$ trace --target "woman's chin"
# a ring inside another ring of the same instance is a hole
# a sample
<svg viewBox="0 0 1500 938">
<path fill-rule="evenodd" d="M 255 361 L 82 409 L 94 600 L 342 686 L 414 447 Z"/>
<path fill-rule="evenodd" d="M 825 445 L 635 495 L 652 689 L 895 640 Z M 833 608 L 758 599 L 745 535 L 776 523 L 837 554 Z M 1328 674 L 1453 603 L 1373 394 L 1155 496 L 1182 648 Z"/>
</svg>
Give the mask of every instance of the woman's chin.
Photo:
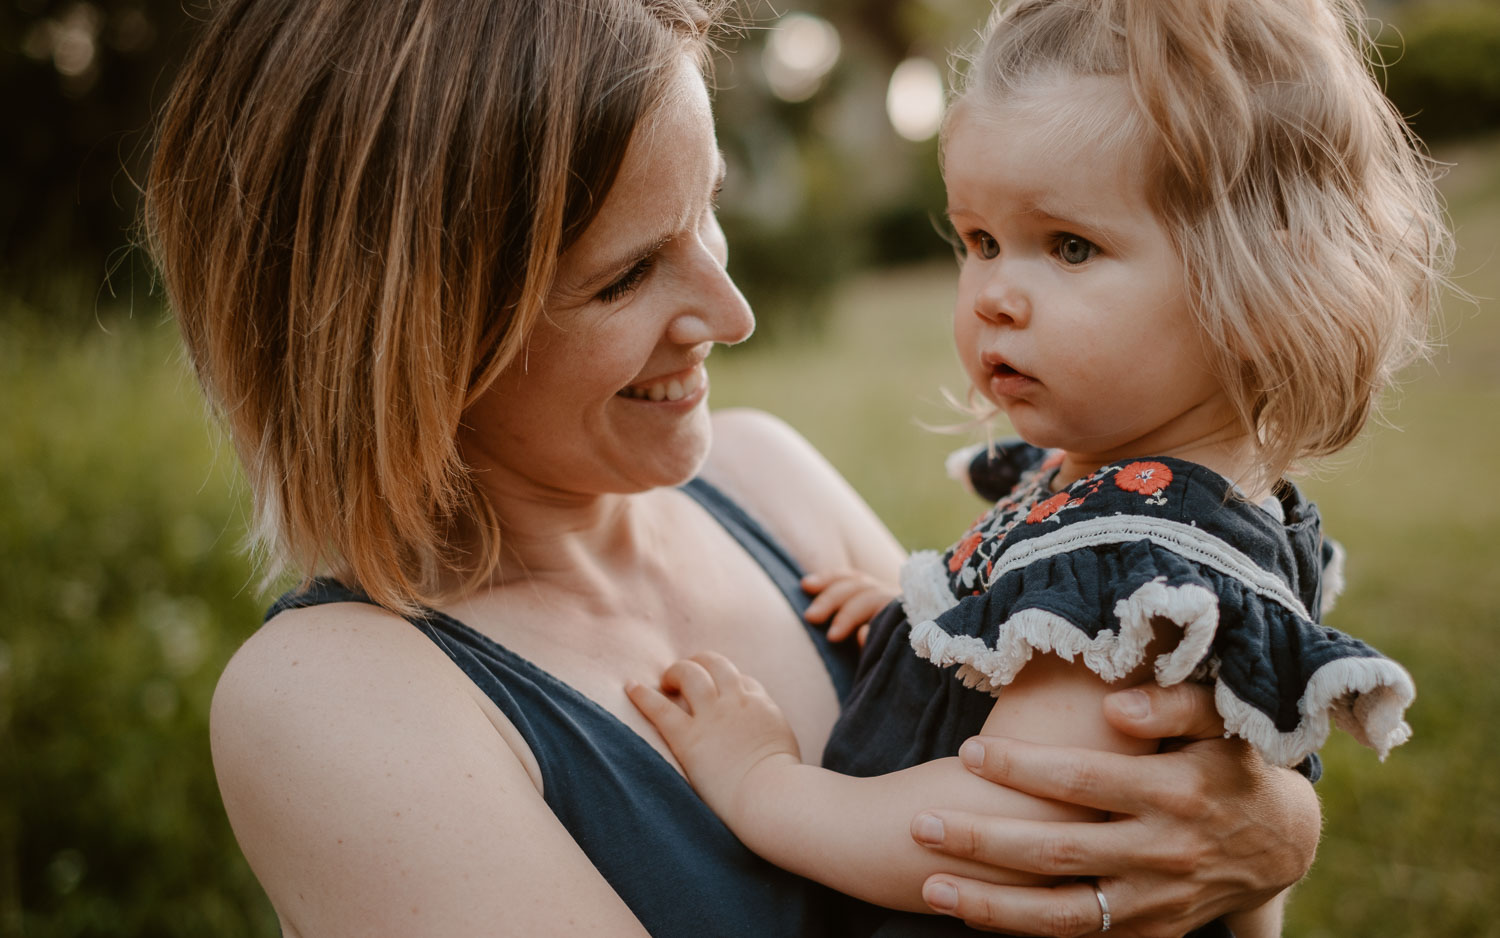
<svg viewBox="0 0 1500 938">
<path fill-rule="evenodd" d="M 635 467 L 623 474 L 632 482 L 631 491 L 643 491 L 655 488 L 680 486 L 697 476 L 708 456 L 712 441 L 711 426 L 706 407 L 699 409 L 670 439 L 649 443 L 642 443 L 636 453 Z"/>
</svg>

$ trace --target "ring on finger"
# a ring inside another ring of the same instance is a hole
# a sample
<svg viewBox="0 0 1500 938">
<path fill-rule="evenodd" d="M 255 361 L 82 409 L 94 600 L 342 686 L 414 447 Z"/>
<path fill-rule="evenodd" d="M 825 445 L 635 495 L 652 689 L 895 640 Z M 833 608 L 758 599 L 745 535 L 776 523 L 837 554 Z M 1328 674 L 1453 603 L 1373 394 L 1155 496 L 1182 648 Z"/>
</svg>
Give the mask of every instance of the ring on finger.
<svg viewBox="0 0 1500 938">
<path fill-rule="evenodd" d="M 1100 932 L 1106 932 L 1110 930 L 1111 926 L 1111 915 L 1108 903 L 1104 894 L 1096 881 L 1093 885 L 1094 892 L 1099 905 L 1102 919 L 1101 923 Z"/>
</svg>

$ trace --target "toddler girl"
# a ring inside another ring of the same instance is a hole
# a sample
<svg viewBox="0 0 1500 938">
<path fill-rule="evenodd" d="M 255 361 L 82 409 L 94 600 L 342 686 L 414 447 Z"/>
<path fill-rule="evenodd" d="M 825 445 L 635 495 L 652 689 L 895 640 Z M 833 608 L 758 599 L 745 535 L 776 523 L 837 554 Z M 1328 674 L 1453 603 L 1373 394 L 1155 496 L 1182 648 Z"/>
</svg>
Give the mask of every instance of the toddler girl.
<svg viewBox="0 0 1500 938">
<path fill-rule="evenodd" d="M 1406 671 L 1361 642 L 1317 623 L 1333 587 L 1316 511 L 1282 475 L 1295 461 L 1336 452 L 1356 436 L 1394 371 L 1421 349 L 1450 244 L 1425 163 L 1366 68 L 1362 20 L 1354 0 L 1017 0 L 995 14 L 944 129 L 943 163 L 950 219 L 964 247 L 953 333 L 973 390 L 1006 415 L 1025 442 L 961 455 L 956 466 L 994 505 L 945 553 L 916 553 L 903 568 L 900 597 L 873 618 L 855 689 L 825 753 L 825 769 L 800 764 L 792 733 L 757 683 L 714 654 L 674 664 L 657 690 L 632 685 L 630 696 L 665 737 L 696 789 L 744 842 L 771 861 L 851 895 L 897 909 L 926 911 L 921 884 L 933 871 L 982 876 L 912 842 L 907 820 L 924 807 L 980 807 L 1022 818 L 1093 820 L 1100 815 L 983 784 L 953 757 L 975 732 L 1136 753 L 1156 745 L 1114 732 L 1099 715 L 1103 695 L 1142 680 L 1211 682 L 1224 727 L 1277 765 L 1298 766 L 1325 742 L 1331 718 L 1383 756 L 1410 734 L 1402 716 L 1414 693 Z M 837 572 L 809 578 L 810 618 L 833 617 L 841 635 L 882 606 L 895 589 Z M 1239 936 L 1279 932 L 1276 902 L 1229 918 Z M 1107 878 L 1057 887 L 1093 892 L 1103 931 L 1111 926 Z M 1009 883 L 1038 881 L 1018 870 Z"/>
</svg>

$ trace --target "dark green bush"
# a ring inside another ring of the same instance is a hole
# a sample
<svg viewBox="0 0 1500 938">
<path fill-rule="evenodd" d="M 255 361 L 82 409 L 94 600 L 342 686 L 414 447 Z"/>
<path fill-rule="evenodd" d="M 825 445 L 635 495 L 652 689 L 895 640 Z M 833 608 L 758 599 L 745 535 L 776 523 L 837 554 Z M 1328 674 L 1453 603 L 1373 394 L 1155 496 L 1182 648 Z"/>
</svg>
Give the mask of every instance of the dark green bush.
<svg viewBox="0 0 1500 938">
<path fill-rule="evenodd" d="M 1390 64 L 1386 74 L 1387 94 L 1421 137 L 1430 142 L 1477 134 L 1500 128 L 1500 3 L 1433 3 L 1414 7 L 1398 29 L 1388 28 L 1380 37 L 1383 55 Z"/>
<path fill-rule="evenodd" d="M 232 838 L 216 789 L 208 752 L 207 713 L 214 682 L 229 654 L 258 622 L 262 601 L 237 546 L 243 528 L 227 457 L 217 463 L 195 386 L 179 359 L 172 328 L 129 322 L 77 338 L 25 327 L 26 316 L 12 316 L 0 329 L 0 380 L 10 405 L 0 410 L 0 827 L 0 936 L 274 936 L 274 919 Z"/>
</svg>

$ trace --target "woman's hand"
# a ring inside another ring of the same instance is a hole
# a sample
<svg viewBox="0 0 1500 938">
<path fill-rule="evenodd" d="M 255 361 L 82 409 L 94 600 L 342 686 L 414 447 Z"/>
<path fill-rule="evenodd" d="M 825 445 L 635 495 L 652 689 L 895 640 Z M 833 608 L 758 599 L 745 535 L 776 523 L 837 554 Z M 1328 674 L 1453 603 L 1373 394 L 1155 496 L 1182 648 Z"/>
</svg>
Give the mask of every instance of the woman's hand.
<svg viewBox="0 0 1500 938">
<path fill-rule="evenodd" d="M 1109 902 L 1112 936 L 1177 936 L 1226 914 L 1263 905 L 1303 876 L 1312 864 L 1322 818 L 1310 783 L 1293 771 L 1268 766 L 1242 741 L 1226 739 L 1209 689 L 1195 684 L 1164 688 L 1148 685 L 1109 696 L 1104 715 L 1114 727 L 1135 737 L 1168 739 L 1161 753 L 1139 756 L 1030 744 L 1002 738 L 979 738 L 966 743 L 960 757 L 973 772 L 991 781 L 1035 795 L 1111 812 L 1111 820 L 1099 823 L 1054 823 L 993 818 L 948 811 L 923 812 L 912 823 L 914 840 L 950 855 L 1010 868 L 1084 879 L 1053 887 L 997 886 L 943 873 L 929 877 L 922 895 L 934 909 L 963 919 L 973 927 L 1019 935 L 1070 936 L 1097 934 L 1102 921 L 1095 883 Z"/>
</svg>

